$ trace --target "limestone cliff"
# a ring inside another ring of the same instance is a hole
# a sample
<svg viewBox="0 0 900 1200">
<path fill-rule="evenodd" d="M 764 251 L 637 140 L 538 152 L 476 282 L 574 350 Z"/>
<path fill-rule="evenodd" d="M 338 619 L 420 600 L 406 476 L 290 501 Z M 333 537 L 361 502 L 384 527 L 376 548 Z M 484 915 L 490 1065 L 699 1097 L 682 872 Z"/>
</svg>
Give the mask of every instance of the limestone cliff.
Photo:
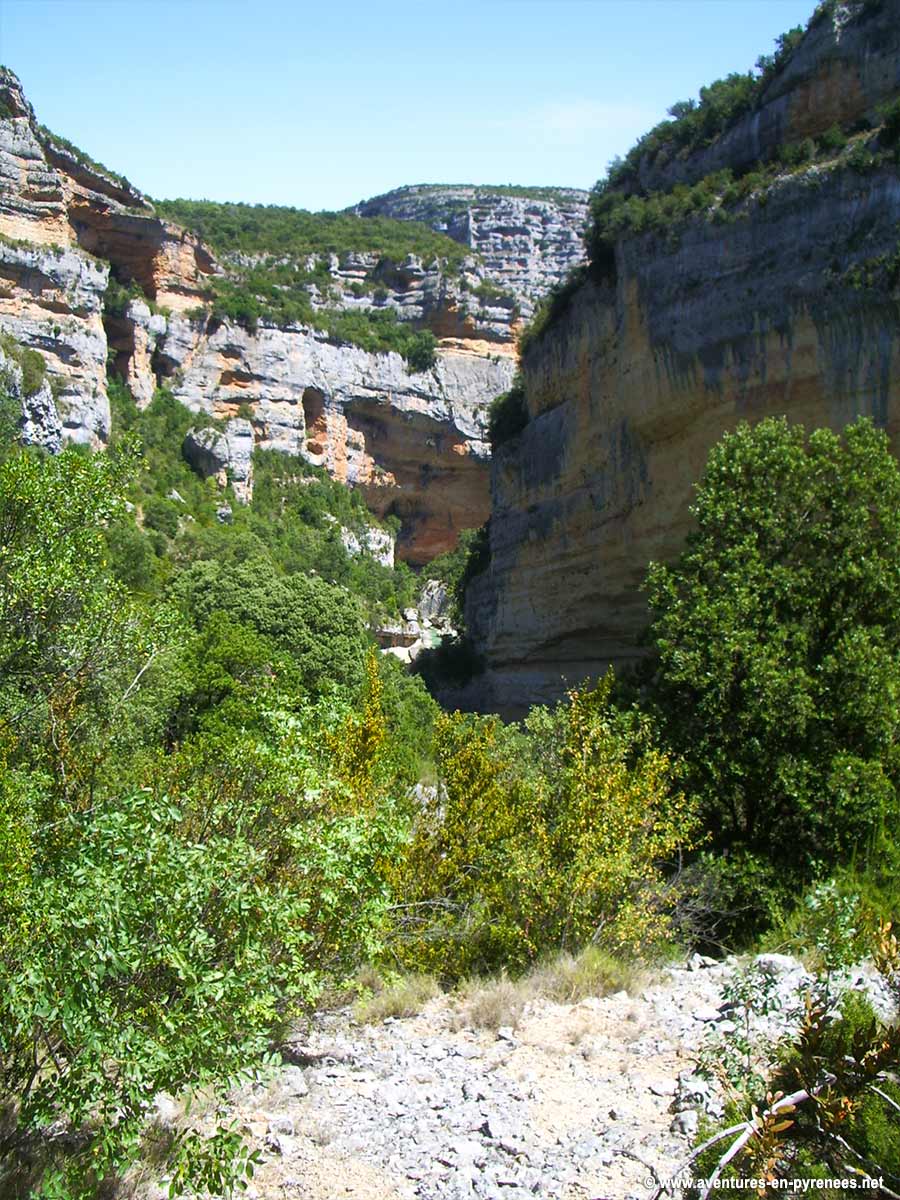
<svg viewBox="0 0 900 1200">
<path fill-rule="evenodd" d="M 210 257 L 194 238 L 158 219 L 144 197 L 127 183 L 91 162 L 39 126 L 14 73 L 0 67 L 0 327 L 22 344 L 40 351 L 56 384 L 56 400 L 67 439 L 100 446 L 108 436 L 110 415 L 106 391 L 107 335 L 103 320 L 103 300 L 111 272 L 139 284 L 151 299 L 174 310 L 198 304 L 200 277 L 213 268 Z"/>
<path fill-rule="evenodd" d="M 38 124 L 14 74 L 0 70 L 0 328 L 45 357 L 65 438 L 101 447 L 109 436 L 110 416 L 106 387 L 108 361 L 127 383 L 140 407 L 149 403 L 157 386 L 165 383 L 187 407 L 219 417 L 249 419 L 255 445 L 302 456 L 362 491 L 377 515 L 397 514 L 402 522 L 397 554 L 418 564 L 453 546 L 460 529 L 481 525 L 488 514 L 488 449 L 484 434 L 487 405 L 512 382 L 519 317 L 580 255 L 586 196 L 582 193 L 556 193 L 553 199 L 486 198 L 472 188 L 463 212 L 455 198 L 455 233 L 473 250 L 460 271 L 446 272 L 439 261 L 392 261 L 366 254 L 330 256 L 325 290 L 310 286 L 312 310 L 328 305 L 346 312 L 392 310 L 400 320 L 433 332 L 439 340 L 433 368 L 415 371 L 397 353 L 370 353 L 303 324 L 245 326 L 212 317 L 210 283 L 225 277 L 228 268 L 195 235 L 160 215 L 138 190 Z M 216 477 L 235 477 L 242 464 L 228 462 Z M 248 499 L 253 480 L 247 474 L 240 496 Z"/>
<path fill-rule="evenodd" d="M 361 488 L 372 510 L 379 516 L 394 514 L 403 522 L 397 552 L 412 563 L 422 563 L 454 545 L 459 529 L 481 525 L 488 512 L 488 449 L 483 436 L 483 409 L 490 398 L 510 385 L 515 360 L 451 345 L 441 349 L 432 370 L 413 373 L 398 353 L 372 354 L 354 346 L 335 344 L 319 332 L 301 328 L 284 330 L 261 327 L 255 334 L 227 323 L 172 317 L 155 352 L 176 397 L 191 409 L 225 419 L 249 410 L 258 446 L 298 455 L 325 468 L 338 480 Z"/>
<path fill-rule="evenodd" d="M 576 287 L 564 314 L 530 345 L 523 362 L 529 423 L 493 457 L 489 569 L 469 588 L 467 622 L 488 662 L 479 703 L 515 712 L 533 701 L 554 698 L 569 684 L 639 655 L 639 636 L 648 619 L 641 588 L 649 560 L 671 560 L 678 552 L 688 528 L 690 494 L 714 442 L 740 420 L 783 414 L 807 425 L 839 428 L 863 412 L 885 427 L 900 450 L 900 301 L 898 259 L 900 179 L 894 150 L 876 153 L 881 135 L 862 126 L 845 152 L 807 167 L 779 174 L 732 211 L 702 212 L 664 230 L 620 235 L 604 272 Z M 846 116 L 848 80 L 856 79 L 854 121 L 900 91 L 900 1 L 834 8 L 813 24 L 770 101 L 789 119 L 829 127 L 838 108 Z M 723 139 L 742 141 L 751 119 Z M 724 149 L 705 151 L 722 166 Z"/>
<path fill-rule="evenodd" d="M 484 277 L 508 288 L 518 301 L 523 316 L 530 316 L 537 301 L 584 259 L 583 230 L 587 218 L 588 192 L 572 189 L 416 185 L 402 188 L 359 204 L 355 211 L 364 216 L 382 215 L 402 219 L 420 221 L 468 246 L 481 260 Z"/>
</svg>

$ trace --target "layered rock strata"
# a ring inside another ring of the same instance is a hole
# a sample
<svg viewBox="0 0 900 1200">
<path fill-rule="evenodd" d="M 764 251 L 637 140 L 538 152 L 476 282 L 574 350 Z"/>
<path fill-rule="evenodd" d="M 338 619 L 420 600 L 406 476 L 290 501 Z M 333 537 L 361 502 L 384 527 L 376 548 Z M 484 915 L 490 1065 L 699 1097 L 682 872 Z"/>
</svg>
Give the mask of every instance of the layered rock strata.
<svg viewBox="0 0 900 1200">
<path fill-rule="evenodd" d="M 900 294 L 896 267 L 900 213 L 900 177 L 894 163 L 855 171 L 845 159 L 783 177 L 725 222 L 698 215 L 669 233 L 622 237 L 616 244 L 615 282 L 588 282 L 577 291 L 566 314 L 527 352 L 523 364 L 529 420 L 523 432 L 496 453 L 493 462 L 489 569 L 469 588 L 467 624 L 489 666 L 470 701 L 515 714 L 537 700 L 555 700 L 568 685 L 636 658 L 648 616 L 642 589 L 648 562 L 676 558 L 688 529 L 690 496 L 713 444 L 741 420 L 784 415 L 793 421 L 839 429 L 862 413 L 886 429 L 900 451 Z M 848 53 L 863 45 L 873 9 L 865 7 L 858 32 L 833 21 L 829 40 L 815 24 L 798 56 L 806 78 L 851 78 L 852 61 L 816 72 L 813 51 L 831 54 L 840 33 Z M 858 79 L 882 79 L 882 89 L 865 92 L 866 106 L 897 92 L 896 39 L 884 38 L 884 62 L 858 61 Z M 900 30 L 900 2 L 891 0 L 880 8 L 878 20 Z M 795 93 L 784 102 L 789 112 L 801 105 Z"/>
<path fill-rule="evenodd" d="M 108 438 L 110 417 L 106 386 L 108 344 L 102 302 L 112 271 L 122 283 L 135 283 L 155 302 L 176 311 L 194 306 L 202 299 L 202 278 L 215 268 L 211 257 L 195 238 L 157 218 L 149 202 L 132 186 L 82 157 L 40 127 L 14 73 L 0 67 L 0 265 L 0 326 L 22 345 L 40 351 L 55 382 L 56 400 L 67 439 L 100 447 Z M 119 333 L 128 342 L 144 317 L 141 313 Z"/>
<path fill-rule="evenodd" d="M 373 354 L 356 347 L 334 343 L 317 330 L 261 328 L 254 334 L 233 325 L 171 317 L 156 353 L 175 396 L 191 409 L 225 420 L 249 410 L 257 446 L 297 455 L 325 469 L 337 480 L 361 489 L 372 511 L 380 517 L 395 515 L 402 521 L 397 554 L 417 565 L 454 546 L 459 529 L 481 525 L 488 514 L 488 446 L 484 439 L 484 410 L 489 399 L 509 387 L 515 364 L 510 356 L 487 355 L 456 346 L 443 347 L 432 370 L 414 373 L 397 353 Z"/>
<path fill-rule="evenodd" d="M 22 444 L 39 446 L 50 453 L 58 453 L 62 447 L 62 424 L 49 381 L 46 376 L 34 390 L 29 391 L 24 384 L 22 366 L 0 346 L 0 382 L 6 395 L 9 408 L 0 415 L 4 435 L 11 433 L 17 436 Z"/>
<path fill-rule="evenodd" d="M 196 451 L 213 474 L 235 485 L 238 500 L 249 498 L 252 482 L 249 465 L 254 445 L 304 457 L 349 485 L 360 487 L 377 515 L 397 514 L 403 523 L 397 553 L 417 564 L 454 545 L 459 529 L 482 524 L 488 512 L 488 451 L 483 432 L 489 401 L 509 386 L 514 368 L 517 298 L 500 292 L 473 296 L 483 274 L 475 258 L 467 275 L 451 277 L 437 264 L 379 262 L 373 255 L 352 255 L 329 264 L 334 288 L 312 302 L 348 308 L 393 308 L 400 318 L 431 329 L 441 339 L 434 369 L 415 374 L 397 354 L 371 354 L 304 327 L 247 329 L 209 319 L 206 283 L 221 267 L 197 238 L 159 217 L 141 192 L 39 126 L 15 76 L 0 70 L 0 328 L 43 355 L 52 379 L 56 406 L 45 431 L 50 443 L 57 414 L 65 438 L 99 447 L 109 438 L 110 414 L 106 386 L 109 359 L 143 408 L 163 382 L 191 409 L 232 423 L 239 414 L 244 422 L 236 450 L 230 431 L 218 445 Z M 104 297 L 112 276 L 120 287 L 144 293 L 104 310 Z"/>
<path fill-rule="evenodd" d="M 879 106 L 900 87 L 900 14 L 893 0 L 880 3 L 860 1 L 832 5 L 814 18 L 803 40 L 767 86 L 757 106 L 739 120 L 710 145 L 685 156 L 673 147 L 641 157 L 638 169 L 639 186 L 646 191 L 664 191 L 679 183 L 693 183 L 725 167 L 739 173 L 776 156 L 780 147 L 822 134 L 832 126 L 847 127 L 866 118 L 877 124 Z"/>
<path fill-rule="evenodd" d="M 466 245 L 481 259 L 483 277 L 507 288 L 516 298 L 523 316 L 530 316 L 537 301 L 584 259 L 583 229 L 587 220 L 589 193 L 576 189 L 535 189 L 531 195 L 487 187 L 418 185 L 402 188 L 359 204 L 355 211 L 364 216 L 380 216 L 420 221 Z"/>
</svg>

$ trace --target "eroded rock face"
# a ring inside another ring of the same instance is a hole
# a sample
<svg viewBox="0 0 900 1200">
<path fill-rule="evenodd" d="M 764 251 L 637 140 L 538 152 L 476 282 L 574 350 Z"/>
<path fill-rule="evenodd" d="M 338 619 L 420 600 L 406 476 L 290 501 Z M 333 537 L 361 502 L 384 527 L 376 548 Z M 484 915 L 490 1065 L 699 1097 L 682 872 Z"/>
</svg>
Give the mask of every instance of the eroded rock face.
<svg viewBox="0 0 900 1200">
<path fill-rule="evenodd" d="M 105 443 L 109 430 L 109 407 L 106 392 L 106 340 L 102 319 L 102 300 L 108 277 L 108 267 L 80 253 L 75 247 L 0 242 L 0 327 L 22 345 L 40 351 L 59 389 L 58 406 L 66 439 L 95 446 Z"/>
<path fill-rule="evenodd" d="M 534 196 L 506 195 L 484 187 L 421 185 L 401 188 L 359 204 L 355 211 L 364 216 L 381 216 L 421 221 L 457 240 L 482 256 L 484 276 L 505 286 L 515 295 L 523 316 L 530 316 L 537 300 L 584 260 L 583 230 L 587 219 L 589 193 L 576 189 L 543 189 Z"/>
<path fill-rule="evenodd" d="M 524 367 L 530 421 L 520 436 L 496 453 L 492 466 L 491 564 L 467 596 L 469 625 L 490 665 L 479 702 L 517 712 L 533 701 L 557 698 L 569 684 L 639 655 L 638 636 L 649 618 L 641 591 L 648 561 L 676 558 L 689 526 L 688 503 L 712 445 L 738 422 L 783 414 L 810 427 L 841 428 L 860 414 L 870 415 L 900 448 L 900 302 L 888 284 L 854 289 L 843 277 L 847 268 L 894 252 L 900 218 L 900 179 L 894 167 L 860 175 L 845 167 L 786 179 L 733 225 L 697 219 L 681 228 L 677 240 L 646 234 L 617 245 L 617 285 L 584 285 L 566 316 L 526 356 Z"/>
<path fill-rule="evenodd" d="M 485 265 L 473 256 L 459 273 L 448 272 L 440 262 L 425 263 L 412 254 L 401 264 L 389 263 L 374 253 L 353 253 L 342 258 L 331 254 L 328 265 L 331 282 L 326 296 L 314 288 L 310 290 L 313 308 L 371 312 L 393 310 L 399 318 L 430 330 L 440 339 L 453 339 L 490 344 L 490 352 L 511 353 L 520 323 L 523 297 L 510 290 L 489 287 L 485 294 L 478 293 L 486 278 Z"/>
<path fill-rule="evenodd" d="M 28 394 L 23 386 L 22 369 L 0 346 L 0 381 L 13 406 L 18 409 L 16 420 L 18 436 L 22 444 L 38 446 L 51 453 L 58 453 L 62 446 L 62 423 L 53 396 L 50 382 L 45 378 L 38 389 Z"/>
<path fill-rule="evenodd" d="M 250 420 L 234 418 L 227 422 L 222 430 L 212 428 L 192 429 L 187 432 L 183 445 L 184 457 L 202 477 L 215 477 L 220 486 L 232 485 L 235 497 L 240 503 L 247 504 L 252 499 L 254 434 Z"/>
<path fill-rule="evenodd" d="M 217 477 L 232 479 L 238 499 L 250 499 L 252 445 L 301 456 L 361 490 L 377 515 L 397 514 L 403 524 L 397 555 L 419 564 L 454 545 L 460 529 L 482 525 L 488 513 L 488 450 L 484 435 L 487 406 L 512 381 L 519 316 L 580 256 L 585 194 L 560 192 L 550 201 L 483 195 L 477 188 L 431 200 L 451 221 L 453 234 L 477 252 L 458 275 L 412 258 L 395 265 L 362 254 L 329 263 L 333 295 L 312 298 L 313 305 L 393 309 L 400 318 L 432 330 L 440 342 L 434 368 L 415 374 L 397 354 L 371 354 L 304 328 L 247 330 L 203 317 L 206 280 L 222 268 L 196 237 L 161 219 L 139 190 L 41 130 L 14 74 L 0 69 L 0 98 L 7 114 L 0 125 L 0 328 L 43 355 L 56 384 L 64 438 L 100 447 L 108 439 L 110 419 L 105 377 L 109 354 L 141 408 L 163 382 L 191 409 L 230 422 L 246 404 L 253 416 L 236 449 L 230 432 L 220 445 L 193 448 Z M 104 296 L 111 274 L 121 285 L 137 284 L 145 296 L 104 312 Z M 420 218 L 417 202 L 391 215 Z"/>
<path fill-rule="evenodd" d="M 16 76 L 4 68 L 0 69 L 0 101 L 8 114 L 0 124 L 0 327 L 23 345 L 40 351 L 59 386 L 58 403 L 66 439 L 99 447 L 108 437 L 110 416 L 106 390 L 107 336 L 103 321 L 103 297 L 112 269 L 123 282 L 134 280 L 154 299 L 174 310 L 194 306 L 200 301 L 201 275 L 213 267 L 209 253 L 181 230 L 157 219 L 151 206 L 136 189 L 78 156 L 41 132 Z M 149 339 L 157 334 L 146 304 L 125 322 L 121 333 L 138 364 L 153 351 Z M 130 373 L 139 400 L 148 375 L 134 368 Z"/>
<path fill-rule="evenodd" d="M 776 155 L 778 147 L 822 134 L 833 125 L 846 126 L 864 117 L 875 117 L 878 106 L 900 86 L 900 10 L 894 0 L 876 6 L 852 0 L 815 20 L 784 69 L 770 81 L 760 105 L 710 146 L 685 157 L 665 153 L 655 158 L 645 155 L 639 167 L 640 184 L 646 190 L 665 190 L 680 182 L 693 183 L 711 173 L 727 167 L 739 172 Z"/>
<path fill-rule="evenodd" d="M 515 368 L 511 355 L 486 355 L 451 346 L 440 349 L 434 369 L 415 374 L 398 354 L 371 354 L 356 347 L 333 343 L 319 332 L 301 328 L 285 330 L 261 328 L 254 334 L 236 326 L 172 318 L 158 348 L 172 374 L 170 383 L 177 398 L 193 410 L 226 419 L 248 404 L 257 446 L 304 457 L 342 482 L 361 488 L 371 509 L 379 516 L 398 515 L 403 523 L 397 553 L 418 564 L 453 546 L 460 529 L 482 525 L 488 513 L 488 449 L 483 432 L 486 400 L 508 388 Z"/>
<path fill-rule="evenodd" d="M 395 539 L 389 530 L 378 526 L 368 525 L 361 534 L 341 525 L 340 534 L 342 544 L 350 557 L 356 557 L 364 553 L 369 554 L 373 560 L 388 568 L 393 568 L 394 562 Z"/>
</svg>

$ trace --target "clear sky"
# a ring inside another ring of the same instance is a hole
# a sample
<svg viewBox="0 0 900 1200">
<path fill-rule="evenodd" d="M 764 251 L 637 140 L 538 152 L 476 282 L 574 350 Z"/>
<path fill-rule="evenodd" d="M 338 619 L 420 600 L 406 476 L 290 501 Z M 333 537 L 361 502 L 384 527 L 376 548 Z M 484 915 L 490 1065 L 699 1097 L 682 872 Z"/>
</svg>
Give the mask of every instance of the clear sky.
<svg viewBox="0 0 900 1200">
<path fill-rule="evenodd" d="M 676 101 L 696 94 L 701 85 L 734 70 L 748 70 L 760 54 L 770 52 L 776 35 L 808 19 L 815 0 L 450 0 L 446 3 L 375 0 L 0 0 L 0 60 L 18 73 L 41 121 L 153 195 L 289 204 L 312 209 L 339 208 L 406 183 L 443 182 L 546 184 L 591 187 L 613 156 L 623 152 Z"/>
</svg>

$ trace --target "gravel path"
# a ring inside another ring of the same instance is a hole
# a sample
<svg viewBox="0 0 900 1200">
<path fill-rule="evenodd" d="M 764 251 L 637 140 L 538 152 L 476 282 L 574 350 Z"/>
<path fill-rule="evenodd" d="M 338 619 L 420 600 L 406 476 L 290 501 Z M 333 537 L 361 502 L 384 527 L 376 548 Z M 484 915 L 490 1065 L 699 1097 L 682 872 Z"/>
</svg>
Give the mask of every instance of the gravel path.
<svg viewBox="0 0 900 1200">
<path fill-rule="evenodd" d="M 418 1017 L 369 1025 L 354 1024 L 349 1011 L 320 1015 L 302 1036 L 297 1065 L 285 1066 L 267 1086 L 257 1085 L 234 1096 L 229 1107 L 264 1158 L 246 1194 L 252 1200 L 510 1200 L 621 1200 L 648 1195 L 655 1175 L 666 1180 L 687 1155 L 702 1112 L 720 1112 L 721 1100 L 692 1070 L 702 1041 L 717 1029 L 727 1034 L 732 1013 L 722 1000 L 722 987 L 734 973 L 734 962 L 714 965 L 696 955 L 690 967 L 672 969 L 633 996 L 624 992 L 565 1006 L 538 1000 L 527 1005 L 517 1027 L 496 1033 L 462 1027 L 458 1002 L 446 996 L 430 1002 Z M 809 979 L 795 960 L 765 955 L 785 1000 Z M 770 1033 L 778 1024 L 778 1016 L 768 1020 Z"/>
</svg>

